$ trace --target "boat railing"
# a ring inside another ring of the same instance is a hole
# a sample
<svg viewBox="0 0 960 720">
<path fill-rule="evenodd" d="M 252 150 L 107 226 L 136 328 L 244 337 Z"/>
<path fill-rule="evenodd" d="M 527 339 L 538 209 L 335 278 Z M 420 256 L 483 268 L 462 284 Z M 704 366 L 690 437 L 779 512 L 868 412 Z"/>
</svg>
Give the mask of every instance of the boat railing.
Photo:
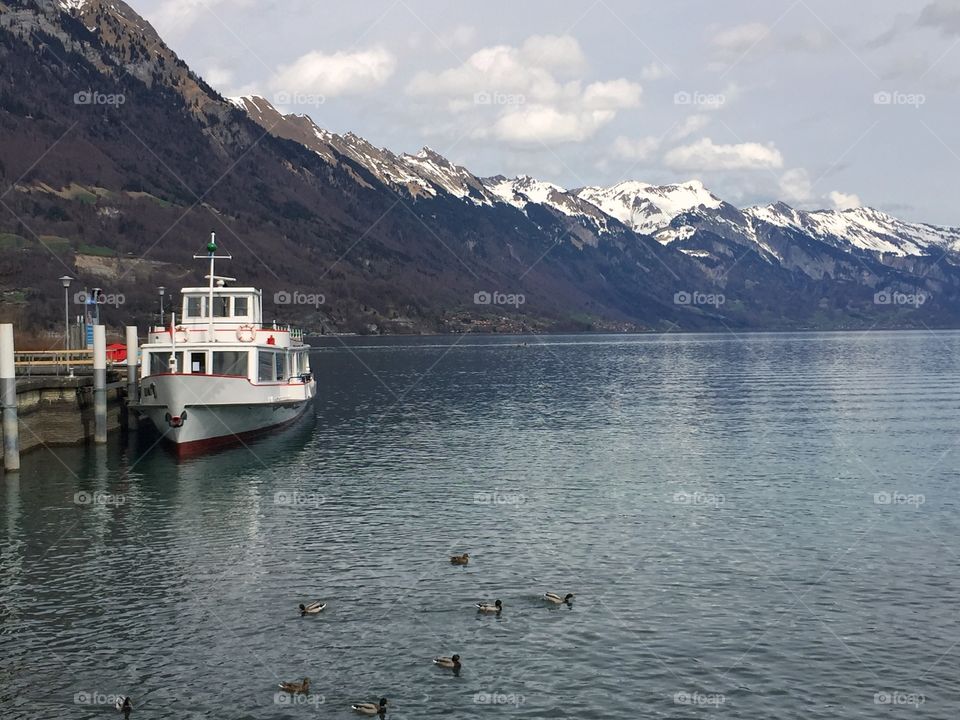
<svg viewBox="0 0 960 720">
<path fill-rule="evenodd" d="M 265 325 L 257 326 L 244 323 L 231 323 L 229 327 L 217 327 L 223 323 L 215 323 L 214 329 L 222 331 L 231 330 L 238 328 L 249 327 L 255 330 L 271 330 L 283 332 L 289 332 L 291 341 L 292 342 L 302 343 L 304 341 L 305 331 L 301 328 L 287 324 L 279 323 L 275 321 L 269 326 Z M 202 332 L 206 330 L 206 326 L 201 327 L 196 325 L 191 324 L 189 325 L 178 325 L 175 329 L 179 330 L 181 329 L 187 332 Z M 162 334 L 171 332 L 171 327 L 153 326 L 148 331 L 153 334 Z"/>
<path fill-rule="evenodd" d="M 273 329 L 279 331 L 289 332 L 290 336 L 291 342 L 303 342 L 304 336 L 304 332 L 302 328 L 298 328 L 288 324 L 278 323 L 274 320 L 273 325 Z"/>
</svg>

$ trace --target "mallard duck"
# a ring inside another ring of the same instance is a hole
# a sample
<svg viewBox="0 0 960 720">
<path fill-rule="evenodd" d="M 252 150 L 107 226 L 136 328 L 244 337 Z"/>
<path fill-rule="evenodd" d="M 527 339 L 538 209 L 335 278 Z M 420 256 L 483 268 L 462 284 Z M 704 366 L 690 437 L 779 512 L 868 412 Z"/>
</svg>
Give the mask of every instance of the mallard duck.
<svg viewBox="0 0 960 720">
<path fill-rule="evenodd" d="M 547 592 L 543 595 L 543 599 L 556 604 L 568 603 L 576 596 L 572 593 L 568 593 L 562 597 L 559 595 L 551 592 Z"/>
<path fill-rule="evenodd" d="M 454 555 L 450 557 L 451 564 L 458 565 L 464 565 L 468 564 L 469 560 L 469 553 L 464 553 L 461 555 Z"/>
<path fill-rule="evenodd" d="M 324 610 L 327 604 L 320 601 L 316 601 L 305 606 L 302 602 L 299 606 L 302 615 L 311 614 L 316 614 Z"/>
<path fill-rule="evenodd" d="M 359 703 L 351 705 L 351 708 L 356 712 L 367 715 L 386 714 L 387 699 L 383 697 L 379 699 L 379 704 L 371 703 Z"/>
<path fill-rule="evenodd" d="M 293 694 L 307 694 L 309 691 L 309 686 L 310 682 L 308 678 L 305 677 L 302 682 L 283 682 L 279 683 L 279 688 L 284 691 Z"/>
<path fill-rule="evenodd" d="M 434 664 L 444 668 L 460 669 L 461 665 L 459 654 L 455 654 L 450 657 L 443 657 L 443 656 L 434 658 L 433 663 Z"/>
<path fill-rule="evenodd" d="M 122 712 L 126 715 L 128 715 L 132 709 L 132 702 L 130 697 L 126 696 L 118 696 L 115 705 L 117 710 Z"/>
<path fill-rule="evenodd" d="M 498 598 L 493 604 L 482 602 L 475 604 L 479 612 L 488 613 L 500 613 L 502 610 L 502 602 Z"/>
</svg>

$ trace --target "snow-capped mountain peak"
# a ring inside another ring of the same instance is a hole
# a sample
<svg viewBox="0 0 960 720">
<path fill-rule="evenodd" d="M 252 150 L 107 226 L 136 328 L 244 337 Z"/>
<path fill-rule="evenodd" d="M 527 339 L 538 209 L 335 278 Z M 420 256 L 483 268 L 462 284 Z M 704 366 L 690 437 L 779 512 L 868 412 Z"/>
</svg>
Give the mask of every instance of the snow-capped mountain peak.
<svg viewBox="0 0 960 720">
<path fill-rule="evenodd" d="M 899 256 L 915 255 L 925 255 L 937 249 L 960 251 L 960 229 L 906 222 L 873 208 L 863 207 L 838 211 L 830 210 L 802 211 L 780 202 L 765 206 L 748 208 L 743 213 L 752 220 L 755 227 L 766 224 L 807 234 L 838 247 L 846 246 L 868 251 Z"/>
<path fill-rule="evenodd" d="M 538 180 L 526 175 L 522 175 L 512 179 L 501 176 L 484 179 L 484 185 L 501 200 L 522 210 L 530 203 L 549 204 L 565 192 L 563 188 L 552 183 Z"/>
<path fill-rule="evenodd" d="M 510 205 L 529 215 L 529 206 L 533 205 L 547 208 L 573 222 L 568 226 L 571 242 L 593 244 L 597 244 L 599 235 L 612 230 L 611 225 L 618 225 L 613 219 L 594 205 L 577 196 L 575 192 L 569 191 L 556 184 L 536 179 L 528 175 L 521 175 L 511 179 L 500 175 L 486 178 L 482 181 L 488 192 L 500 202 Z"/>
<path fill-rule="evenodd" d="M 579 190 L 578 196 L 595 205 L 607 214 L 617 219 L 638 232 L 652 234 L 668 225 L 676 216 L 697 208 L 717 209 L 722 205 L 722 201 L 705 188 L 700 180 L 691 180 L 683 183 L 658 186 L 636 181 L 625 181 L 609 187 L 586 187 Z"/>
<path fill-rule="evenodd" d="M 873 208 L 804 211 L 779 202 L 741 211 L 717 197 L 697 178 L 675 184 L 656 185 L 631 179 L 608 187 L 590 186 L 569 191 L 557 184 L 525 175 L 509 178 L 500 175 L 481 179 L 428 146 L 413 154 L 395 154 L 350 131 L 341 136 L 321 128 L 307 115 L 282 115 L 265 98 L 244 96 L 229 101 L 276 134 L 302 142 L 331 163 L 340 163 L 345 156 L 368 171 L 378 180 L 415 200 L 437 198 L 444 194 L 478 206 L 511 206 L 540 222 L 532 207 L 544 208 L 573 222 L 567 225 L 578 241 L 595 243 L 601 234 L 622 231 L 621 225 L 683 250 L 697 244 L 701 231 L 757 246 L 766 259 L 782 259 L 770 232 L 796 232 L 838 248 L 899 256 L 929 255 L 939 250 L 960 253 L 960 229 L 905 222 Z M 359 183 L 367 183 L 359 174 L 354 174 Z M 673 222 L 684 215 L 682 224 Z"/>
<path fill-rule="evenodd" d="M 419 159 L 428 160 L 444 165 L 452 167 L 454 165 L 444 156 L 428 146 L 425 146 L 413 156 Z"/>
</svg>

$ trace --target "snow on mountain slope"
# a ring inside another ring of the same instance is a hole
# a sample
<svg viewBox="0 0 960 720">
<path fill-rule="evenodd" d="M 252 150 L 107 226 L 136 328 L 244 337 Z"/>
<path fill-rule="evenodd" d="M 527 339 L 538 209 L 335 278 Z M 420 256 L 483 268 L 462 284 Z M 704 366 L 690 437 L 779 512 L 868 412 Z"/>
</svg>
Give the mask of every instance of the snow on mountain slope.
<svg viewBox="0 0 960 720">
<path fill-rule="evenodd" d="M 535 179 L 525 175 L 510 179 L 503 176 L 496 176 L 483 179 L 484 186 L 499 200 L 525 212 L 530 203 L 549 207 L 565 216 L 579 220 L 599 233 L 611 231 L 611 217 L 591 203 L 584 200 L 574 193 L 552 183 Z"/>
<path fill-rule="evenodd" d="M 865 207 L 839 211 L 824 210 L 808 211 L 797 210 L 783 203 L 777 203 L 765 206 L 749 208 L 743 211 L 755 224 L 764 223 L 801 232 L 838 247 L 849 246 L 863 250 L 900 256 L 916 255 L 926 255 L 937 250 L 960 252 L 960 228 L 950 228 L 906 222 L 877 210 Z"/>
<path fill-rule="evenodd" d="M 482 181 L 464 168 L 456 165 L 429 147 L 425 147 L 415 155 L 402 154 L 399 159 L 419 177 L 425 179 L 457 198 L 468 200 L 481 205 L 492 205 L 496 199 L 491 196 Z"/>
<path fill-rule="evenodd" d="M 481 180 L 462 167 L 456 165 L 426 146 L 415 155 L 405 154 L 398 155 L 387 149 L 377 147 L 364 138 L 351 132 L 339 135 L 319 127 L 309 116 L 298 114 L 282 114 L 266 99 L 255 95 L 229 99 L 232 104 L 248 113 L 258 124 L 276 134 L 299 141 L 316 152 L 329 162 L 336 163 L 336 154 L 344 155 L 365 168 L 384 184 L 404 191 L 413 199 L 424 197 L 435 198 L 442 191 L 460 199 L 480 205 L 492 205 L 497 199 L 486 190 Z"/>
<path fill-rule="evenodd" d="M 546 204 L 552 196 L 558 196 L 566 191 L 559 186 L 545 181 L 540 181 L 525 175 L 510 179 L 500 175 L 484 179 L 485 186 L 501 200 L 522 210 L 531 202 L 541 204 Z"/>
<path fill-rule="evenodd" d="M 406 190 L 412 198 L 425 197 L 437 197 L 437 189 L 430 181 L 422 177 L 398 156 L 386 149 L 377 147 L 365 139 L 349 131 L 342 136 L 333 135 L 331 144 L 338 150 L 368 169 L 382 182 L 388 185 Z"/>
<path fill-rule="evenodd" d="M 244 112 L 259 125 L 276 135 L 297 141 L 311 149 L 329 162 L 336 164 L 336 155 L 334 151 L 335 135 L 319 127 L 308 115 L 294 114 L 283 115 L 270 103 L 262 97 L 254 96 L 242 96 L 244 97 L 228 98 L 228 102 Z"/>
<path fill-rule="evenodd" d="M 658 186 L 636 181 L 625 181 L 608 188 L 598 187 L 586 187 L 579 190 L 578 196 L 640 233 L 652 234 L 668 225 L 672 219 L 681 214 L 697 208 L 715 209 L 721 207 L 722 201 L 706 189 L 700 181 L 693 180 L 680 184 Z"/>
<path fill-rule="evenodd" d="M 352 133 L 337 135 L 319 127 L 306 115 L 282 114 L 266 100 L 257 96 L 230 100 L 272 133 L 299 141 L 335 165 L 343 155 L 369 171 L 379 181 L 414 198 L 436 198 L 443 194 L 480 206 L 509 205 L 529 215 L 529 205 L 539 205 L 574 221 L 579 239 L 594 243 L 599 235 L 620 230 L 622 225 L 682 250 L 698 243 L 697 232 L 707 231 L 739 246 L 757 245 L 765 260 L 782 263 L 790 247 L 770 235 L 785 230 L 801 233 L 811 240 L 847 251 L 855 249 L 900 256 L 930 255 L 938 250 L 960 254 L 960 229 L 905 222 L 869 207 L 840 211 L 802 211 L 780 203 L 740 210 L 718 198 L 697 180 L 659 186 L 637 181 L 625 181 L 609 187 L 594 186 L 571 190 L 527 176 L 480 178 L 426 146 L 417 154 L 396 154 Z M 367 183 L 353 169 L 359 183 Z"/>
</svg>

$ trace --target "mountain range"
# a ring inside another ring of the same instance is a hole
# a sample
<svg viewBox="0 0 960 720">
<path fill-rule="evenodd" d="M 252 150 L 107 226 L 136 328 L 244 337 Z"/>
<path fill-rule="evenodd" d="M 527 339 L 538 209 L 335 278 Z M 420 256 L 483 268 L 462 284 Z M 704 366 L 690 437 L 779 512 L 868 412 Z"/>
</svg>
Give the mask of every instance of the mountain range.
<svg viewBox="0 0 960 720">
<path fill-rule="evenodd" d="M 949 327 L 960 322 L 960 229 L 906 222 L 873 208 L 803 211 L 782 203 L 738 209 L 694 179 L 662 186 L 627 179 L 610 187 L 565 188 L 533 177 L 481 177 L 427 147 L 414 154 L 394 153 L 352 133 L 330 133 L 307 115 L 283 113 L 262 97 L 225 98 L 185 65 L 143 18 L 121 0 L 0 0 L 0 288 L 3 316 L 29 327 L 54 329 L 64 316 L 59 274 L 75 276 L 78 284 L 108 288 L 125 301 L 103 313 L 109 323 L 147 322 L 156 311 L 157 288 L 193 283 L 204 273 L 191 257 L 203 248 L 212 229 L 235 258 L 229 273 L 264 288 L 267 316 L 300 322 L 315 331 L 398 332 Z M 322 297 L 323 302 L 297 306 L 286 298 Z"/>
</svg>

